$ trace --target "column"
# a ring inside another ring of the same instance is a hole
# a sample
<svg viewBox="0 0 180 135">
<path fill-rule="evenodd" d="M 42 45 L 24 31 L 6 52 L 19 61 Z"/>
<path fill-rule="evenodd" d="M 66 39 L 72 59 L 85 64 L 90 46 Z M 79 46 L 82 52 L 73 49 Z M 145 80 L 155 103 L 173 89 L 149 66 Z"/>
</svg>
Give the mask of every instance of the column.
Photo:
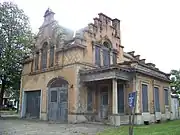
<svg viewBox="0 0 180 135">
<path fill-rule="evenodd" d="M 113 95 L 112 99 L 113 97 L 113 103 L 112 110 L 113 114 L 117 114 L 118 112 L 118 104 L 117 91 L 117 80 L 115 79 L 113 79 L 113 90 L 112 97 Z"/>
</svg>

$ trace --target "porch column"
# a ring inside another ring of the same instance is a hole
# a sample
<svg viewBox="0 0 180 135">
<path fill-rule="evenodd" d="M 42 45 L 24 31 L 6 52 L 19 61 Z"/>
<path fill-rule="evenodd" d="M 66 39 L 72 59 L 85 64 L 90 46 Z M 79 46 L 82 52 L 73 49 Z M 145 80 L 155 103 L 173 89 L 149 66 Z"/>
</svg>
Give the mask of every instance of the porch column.
<svg viewBox="0 0 180 135">
<path fill-rule="evenodd" d="M 113 79 L 113 93 L 112 94 L 113 98 L 112 96 L 113 101 L 112 112 L 113 114 L 117 114 L 118 112 L 118 104 L 117 91 L 117 80 L 115 79 Z"/>
</svg>

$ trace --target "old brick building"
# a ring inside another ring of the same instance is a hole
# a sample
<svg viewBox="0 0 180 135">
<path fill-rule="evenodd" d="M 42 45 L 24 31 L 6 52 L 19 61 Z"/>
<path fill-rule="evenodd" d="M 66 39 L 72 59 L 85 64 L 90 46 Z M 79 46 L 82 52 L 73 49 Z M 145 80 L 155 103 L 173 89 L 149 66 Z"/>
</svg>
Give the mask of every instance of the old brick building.
<svg viewBox="0 0 180 135">
<path fill-rule="evenodd" d="M 136 124 L 143 124 L 145 121 L 152 122 L 156 120 L 165 120 L 170 118 L 169 74 L 162 72 L 151 63 L 145 63 L 145 59 L 140 59 L 140 55 L 134 55 L 134 51 L 125 53 L 121 44 L 120 27 L 120 20 L 111 18 L 101 13 L 100 13 L 98 18 L 94 18 L 94 23 L 89 24 L 88 26 L 78 31 L 74 32 L 59 25 L 57 21 L 54 18 L 54 14 L 49 8 L 45 13 L 43 23 L 39 30 L 34 46 L 33 55 L 25 60 L 21 83 L 20 103 L 21 117 L 34 117 L 44 120 L 77 122 L 92 121 L 108 122 L 117 125 L 128 122 L 128 105 L 127 101 L 128 93 L 133 91 L 137 91 L 137 99 L 135 121 Z"/>
</svg>

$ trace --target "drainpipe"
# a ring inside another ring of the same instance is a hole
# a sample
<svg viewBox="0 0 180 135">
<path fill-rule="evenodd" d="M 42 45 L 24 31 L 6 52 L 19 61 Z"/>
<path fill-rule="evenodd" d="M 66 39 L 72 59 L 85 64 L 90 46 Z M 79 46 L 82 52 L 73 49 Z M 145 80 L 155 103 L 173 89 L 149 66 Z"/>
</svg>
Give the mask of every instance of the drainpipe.
<svg viewBox="0 0 180 135">
<path fill-rule="evenodd" d="M 155 87 L 154 83 L 154 79 L 152 80 L 153 92 L 153 99 L 154 111 L 154 119 L 156 122 L 156 116 L 155 103 L 155 98 L 154 85 Z"/>
</svg>

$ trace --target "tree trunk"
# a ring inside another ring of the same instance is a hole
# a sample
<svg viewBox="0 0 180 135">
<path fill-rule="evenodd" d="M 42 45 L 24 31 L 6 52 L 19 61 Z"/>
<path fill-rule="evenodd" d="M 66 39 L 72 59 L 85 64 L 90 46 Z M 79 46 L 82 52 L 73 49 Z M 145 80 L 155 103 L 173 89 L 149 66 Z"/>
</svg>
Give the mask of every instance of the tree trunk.
<svg viewBox="0 0 180 135">
<path fill-rule="evenodd" d="M 3 79 L 2 82 L 0 94 L 0 109 L 2 106 L 3 102 L 3 98 L 5 90 L 5 81 Z"/>
</svg>

